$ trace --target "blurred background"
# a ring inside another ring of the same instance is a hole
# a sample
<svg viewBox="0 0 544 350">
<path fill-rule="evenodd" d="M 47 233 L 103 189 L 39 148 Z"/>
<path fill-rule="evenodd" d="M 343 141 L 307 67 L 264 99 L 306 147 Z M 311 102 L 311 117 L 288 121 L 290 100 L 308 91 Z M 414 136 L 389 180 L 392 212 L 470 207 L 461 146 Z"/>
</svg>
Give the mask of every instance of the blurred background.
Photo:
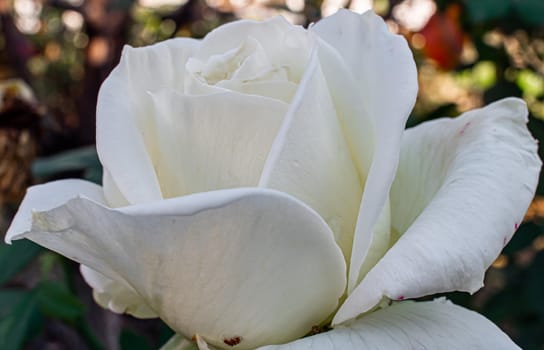
<svg viewBox="0 0 544 350">
<path fill-rule="evenodd" d="M 531 113 L 529 127 L 536 138 L 544 141 L 544 0 L 315 0 L 0 0 L 0 228 L 5 231 L 28 185 L 59 178 L 80 177 L 100 183 L 101 171 L 93 144 L 96 100 L 100 84 L 117 63 L 124 43 L 138 47 L 176 36 L 202 37 L 218 25 L 240 18 L 262 19 L 280 14 L 293 23 L 305 26 L 344 7 L 360 12 L 372 8 L 385 19 L 391 31 L 404 35 L 412 48 L 418 65 L 420 86 L 418 102 L 408 122 L 409 126 L 441 116 L 451 116 L 507 96 L 519 96 L 527 101 Z M 157 349 L 173 333 L 158 320 L 140 320 L 113 314 L 95 305 L 89 289 L 81 278 L 76 264 L 26 241 L 16 241 L 12 248 L 0 243 L 0 349 L 107 349 L 138 350 Z M 446 294 L 455 302 L 482 313 L 498 325 L 524 349 L 544 350 L 544 196 L 544 184 L 541 180 L 536 197 L 517 233 L 487 273 L 485 287 L 473 296 L 463 293 Z"/>
</svg>

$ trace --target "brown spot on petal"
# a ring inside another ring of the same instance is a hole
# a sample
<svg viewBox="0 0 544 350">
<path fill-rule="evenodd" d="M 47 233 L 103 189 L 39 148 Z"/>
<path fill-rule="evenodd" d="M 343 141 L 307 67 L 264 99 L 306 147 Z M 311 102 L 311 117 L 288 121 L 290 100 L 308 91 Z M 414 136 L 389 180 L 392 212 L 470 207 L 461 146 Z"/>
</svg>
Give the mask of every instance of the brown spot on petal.
<svg viewBox="0 0 544 350">
<path fill-rule="evenodd" d="M 234 336 L 236 337 L 226 338 L 222 341 L 227 345 L 233 347 L 237 345 L 242 341 L 242 337 L 238 336 Z"/>
<path fill-rule="evenodd" d="M 330 327 L 326 325 L 323 326 L 319 325 L 314 325 L 316 326 L 312 326 L 312 328 L 310 332 L 310 335 L 314 335 L 326 332 L 332 329 Z"/>
</svg>

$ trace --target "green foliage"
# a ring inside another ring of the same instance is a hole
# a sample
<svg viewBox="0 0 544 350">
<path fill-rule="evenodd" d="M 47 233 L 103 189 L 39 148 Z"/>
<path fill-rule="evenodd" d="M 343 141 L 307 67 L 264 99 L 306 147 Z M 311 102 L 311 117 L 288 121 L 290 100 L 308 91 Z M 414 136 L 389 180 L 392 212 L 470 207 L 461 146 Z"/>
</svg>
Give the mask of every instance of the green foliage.
<svg viewBox="0 0 544 350">
<path fill-rule="evenodd" d="M 21 240 L 19 241 L 14 241 L 12 245 L 0 244 L 0 266 L 2 267 L 0 270 L 0 285 L 6 282 L 10 279 L 30 262 L 41 252 L 45 249 L 27 240 Z"/>
<path fill-rule="evenodd" d="M 70 172 L 82 172 L 85 179 L 100 184 L 102 177 L 102 168 L 96 150 L 95 146 L 90 146 L 64 152 L 54 156 L 39 159 L 34 162 L 32 169 L 33 174 L 39 178 L 50 178 L 58 176 L 63 173 Z"/>
<path fill-rule="evenodd" d="M 120 338 L 120 342 L 121 350 L 152 350 L 148 340 L 144 337 L 130 330 L 124 329 L 121 333 Z"/>
<path fill-rule="evenodd" d="M 32 330 L 39 327 L 41 320 L 38 308 L 38 299 L 35 292 L 29 292 L 18 297 L 19 302 L 15 304 L 13 308 L 7 312 L 6 316 L 1 319 L 0 324 L 0 349 L 11 350 L 20 349 L 24 343 L 29 337 L 29 334 L 33 334 Z"/>
<path fill-rule="evenodd" d="M 509 16 L 513 11 L 525 24 L 535 26 L 544 24 L 544 2 L 541 0 L 463 0 L 468 12 L 471 21 L 477 23 L 499 20 Z"/>
<path fill-rule="evenodd" d="M 14 350 L 21 349 L 25 342 L 32 339 L 34 335 L 39 334 L 40 330 L 44 327 L 44 319 L 56 319 L 74 324 L 81 321 L 85 311 L 85 308 L 76 295 L 72 294 L 66 286 L 59 282 L 47 281 L 41 281 L 37 287 L 28 292 L 20 289 L 0 289 L 0 349 L 7 350 Z"/>
<path fill-rule="evenodd" d="M 29 293 L 18 290 L 8 289 L 0 289 L 0 320 L 2 320 L 9 315 L 14 305 L 16 305 Z"/>
<path fill-rule="evenodd" d="M 513 2 L 515 10 L 523 21 L 530 25 L 542 25 L 544 22 L 544 1 L 540 0 L 515 0 Z M 476 0 L 471 2 L 477 2 Z"/>
<path fill-rule="evenodd" d="M 85 307 L 75 295 L 71 292 L 64 285 L 57 282 L 47 281 L 42 281 L 35 290 L 37 297 L 40 310 L 42 314 L 56 319 L 73 322 L 83 315 L 85 311 Z"/>
<path fill-rule="evenodd" d="M 508 12 L 510 8 L 511 4 L 511 0 L 463 0 L 464 3 L 468 11 L 470 18 L 473 22 L 480 22 L 494 20 L 505 16 Z"/>
<path fill-rule="evenodd" d="M 544 94 L 544 77 L 530 70 L 526 69 L 519 71 L 516 78 L 516 82 L 521 89 L 526 95 L 538 97 Z"/>
</svg>

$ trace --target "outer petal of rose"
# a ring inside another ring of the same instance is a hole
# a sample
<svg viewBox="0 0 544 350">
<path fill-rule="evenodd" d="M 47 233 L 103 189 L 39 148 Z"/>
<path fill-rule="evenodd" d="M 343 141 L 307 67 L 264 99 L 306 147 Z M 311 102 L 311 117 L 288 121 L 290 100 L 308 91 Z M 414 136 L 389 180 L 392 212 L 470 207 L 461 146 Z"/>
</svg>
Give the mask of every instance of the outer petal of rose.
<svg viewBox="0 0 544 350">
<path fill-rule="evenodd" d="M 55 181 L 44 185 L 38 185 L 28 188 L 25 196 L 19 207 L 19 208 L 5 236 L 5 243 L 11 244 L 12 239 L 18 239 L 14 237 L 23 232 L 31 230 L 32 226 L 34 212 L 47 211 L 62 205 L 71 199 L 79 196 L 83 196 L 92 200 L 98 203 L 104 203 L 105 201 L 102 189 L 101 187 L 91 182 L 77 179 Z"/>
<path fill-rule="evenodd" d="M 249 349 L 266 344 L 287 342 L 302 336 L 334 311 L 345 288 L 345 262 L 329 228 L 319 215 L 303 203 L 281 192 L 256 188 L 207 192 L 142 205 L 111 209 L 84 198 L 76 198 L 55 209 L 32 213 L 32 228 L 17 225 L 10 230 L 10 239 L 27 238 L 79 262 L 111 279 L 126 283 L 173 329 L 189 338 L 196 334 L 212 345 L 227 348 L 223 340 L 241 337 L 240 349 Z M 28 210 L 43 199 L 29 198 L 21 210 Z"/>
<path fill-rule="evenodd" d="M 480 314 L 453 304 L 443 298 L 428 302 L 414 302 L 410 301 L 399 303 L 372 313 L 359 319 L 344 325 L 340 325 L 331 331 L 283 345 L 261 347 L 259 350 L 381 350 L 427 349 L 440 350 L 479 350 L 483 349 L 506 350 L 520 349 L 514 342 L 495 325 Z"/>
<path fill-rule="evenodd" d="M 341 130 L 332 101 L 315 52 L 314 52 L 292 103 L 275 140 L 265 165 L 259 185 L 264 187 L 277 189 L 295 196 L 313 208 L 322 216 L 332 229 L 338 242 L 348 262 L 362 188 L 356 169 Z"/>
<path fill-rule="evenodd" d="M 473 293 L 483 286 L 484 273 L 514 233 L 534 195 L 541 164 L 537 154 L 537 145 L 526 128 L 527 110 L 523 100 L 508 98 L 450 120 L 446 118 L 425 123 L 406 132 L 403 138 L 400 166 L 391 192 L 393 227 L 402 236 L 370 272 L 342 306 L 335 318 L 336 323 L 352 318 L 374 306 L 384 296 L 393 299 L 413 298 L 440 292 L 459 290 Z"/>
<path fill-rule="evenodd" d="M 234 92 L 226 92 L 203 96 L 187 96 L 171 91 L 162 91 L 152 94 L 154 104 L 152 114 L 155 118 L 157 146 L 159 150 L 155 166 L 163 195 L 168 198 L 199 192 L 238 187 L 257 186 L 259 179 L 272 144 L 288 108 L 287 104 L 280 101 L 258 96 L 241 94 Z"/>
<path fill-rule="evenodd" d="M 322 65 L 331 91 L 336 91 L 335 99 L 338 106 L 347 106 L 339 114 L 342 118 L 343 127 L 362 176 L 366 179 L 353 246 L 349 273 L 348 290 L 353 290 L 360 278 L 360 269 L 374 240 L 383 241 L 380 237 L 374 238 L 373 229 L 383 211 L 398 162 L 401 136 L 417 95 L 417 70 L 410 50 L 403 37 L 391 34 L 383 20 L 371 11 L 360 15 L 343 9 L 337 13 L 318 22 L 311 30 L 337 51 L 335 55 L 328 47 L 322 46 L 319 59 L 326 60 Z M 378 242 L 377 246 L 384 246 L 383 242 Z M 343 61 L 343 64 L 335 64 L 336 61 Z M 351 78 L 352 83 L 345 86 Z"/>
<path fill-rule="evenodd" d="M 215 350 L 216 348 L 208 344 L 205 344 L 204 347 L 199 346 L 199 342 L 202 342 L 202 339 L 199 337 L 194 337 L 190 340 L 178 334 L 176 334 L 170 339 L 159 350 Z"/>
<path fill-rule="evenodd" d="M 153 161 L 156 156 L 157 149 L 153 121 L 149 116 L 151 100 L 147 92 L 165 89 L 183 91 L 183 80 L 187 58 L 195 51 L 199 44 L 196 40 L 179 38 L 142 48 L 125 47 L 119 64 L 105 81 L 100 89 L 97 107 L 97 149 L 102 164 L 106 168 L 124 196 L 131 203 L 141 203 L 162 198 L 160 188 L 155 173 Z"/>
<path fill-rule="evenodd" d="M 102 188 L 96 184 L 81 180 L 71 179 L 56 181 L 41 185 L 30 187 L 5 237 L 6 242 L 10 243 L 15 234 L 32 230 L 32 212 L 43 212 L 61 206 L 71 199 L 81 196 L 91 199 L 98 203 L 105 203 Z M 116 281 L 106 277 L 82 265 L 81 271 L 88 284 L 92 287 L 95 300 L 102 306 L 116 312 L 126 312 L 141 318 L 155 317 L 141 298 L 132 288 L 121 280 Z"/>
<path fill-rule="evenodd" d="M 80 265 L 80 272 L 87 283 L 92 287 L 94 300 L 102 307 L 117 313 L 126 313 L 139 318 L 155 318 L 159 316 L 142 300 L 140 295 L 136 293 L 132 287 L 122 281 L 117 281 L 107 277 L 100 273 L 84 265 Z"/>
</svg>

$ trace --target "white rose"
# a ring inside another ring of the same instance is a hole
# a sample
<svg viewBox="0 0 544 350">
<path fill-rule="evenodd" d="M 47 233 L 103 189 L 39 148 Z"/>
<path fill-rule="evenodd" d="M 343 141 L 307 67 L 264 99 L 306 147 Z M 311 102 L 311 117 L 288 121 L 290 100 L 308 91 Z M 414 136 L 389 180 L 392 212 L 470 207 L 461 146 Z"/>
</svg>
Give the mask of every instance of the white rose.
<svg viewBox="0 0 544 350">
<path fill-rule="evenodd" d="M 381 300 L 399 300 L 456 290 L 473 292 L 481 287 L 484 273 L 513 234 L 533 196 L 540 167 L 535 144 L 526 127 L 526 107 L 521 100 L 507 99 L 456 118 L 432 121 L 404 132 L 404 126 L 417 94 L 417 71 L 405 39 L 389 33 L 382 19 L 370 11 L 361 16 L 344 10 L 305 30 L 278 17 L 264 22 L 240 21 L 224 25 L 200 41 L 178 38 L 143 48 L 125 48 L 120 64 L 101 87 L 97 112 L 97 149 L 104 168 L 103 188 L 81 180 L 64 180 L 30 188 L 6 236 L 6 242 L 25 237 L 81 263 L 83 276 L 94 289 L 95 299 L 106 308 L 140 317 L 159 317 L 186 339 L 196 336 L 199 347 L 250 349 L 293 341 L 309 333 L 312 327 L 332 321 L 333 330 L 287 344 L 279 349 L 503 349 L 517 348 L 496 326 L 477 314 L 441 300 L 421 303 L 404 302 L 385 307 Z"/>
</svg>

